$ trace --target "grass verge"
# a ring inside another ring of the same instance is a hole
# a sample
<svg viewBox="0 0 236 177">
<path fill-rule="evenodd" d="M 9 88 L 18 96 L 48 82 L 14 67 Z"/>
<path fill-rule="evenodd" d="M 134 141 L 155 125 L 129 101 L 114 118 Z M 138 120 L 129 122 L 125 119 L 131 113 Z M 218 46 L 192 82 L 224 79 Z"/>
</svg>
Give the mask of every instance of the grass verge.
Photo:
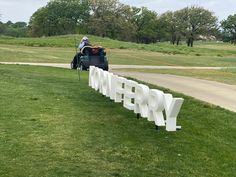
<svg viewBox="0 0 236 177">
<path fill-rule="evenodd" d="M 0 65 L 0 153 L 0 176 L 86 176 L 166 176 L 170 177 L 183 176 L 234 176 L 236 172 L 236 124 L 235 113 L 204 103 L 183 95 L 174 93 L 174 95 L 184 97 L 185 101 L 178 120 L 183 129 L 178 132 L 167 132 L 163 129 L 156 131 L 153 124 L 144 119 L 137 120 L 132 112 L 113 102 L 88 87 L 88 79 L 87 72 L 82 72 L 80 83 L 75 71 L 56 68 L 23 66 Z"/>
</svg>

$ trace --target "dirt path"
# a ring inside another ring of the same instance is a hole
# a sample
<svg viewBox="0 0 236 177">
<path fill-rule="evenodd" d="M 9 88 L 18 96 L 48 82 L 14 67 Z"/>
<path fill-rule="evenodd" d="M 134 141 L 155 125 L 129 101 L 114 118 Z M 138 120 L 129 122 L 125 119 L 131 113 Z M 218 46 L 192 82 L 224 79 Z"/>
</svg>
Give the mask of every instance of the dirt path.
<svg viewBox="0 0 236 177">
<path fill-rule="evenodd" d="M 141 66 L 133 65 L 129 66 L 125 65 L 110 65 L 111 71 L 117 74 L 130 77 L 149 83 L 171 89 L 171 90 L 175 91 L 191 96 L 200 100 L 205 101 L 212 104 L 217 105 L 226 109 L 236 112 L 236 86 L 230 85 L 225 84 L 213 81 L 202 80 L 189 77 L 178 76 L 166 74 L 138 73 L 140 72 L 125 72 L 117 70 L 113 70 L 111 69 L 126 68 L 141 68 L 152 69 L 150 68 L 157 69 L 221 69 L 225 67 L 194 67 L 162 66 Z M 34 65 L 47 66 L 65 68 L 70 68 L 69 64 L 45 63 L 16 63 L 0 62 L 4 64 L 19 64 Z"/>
</svg>

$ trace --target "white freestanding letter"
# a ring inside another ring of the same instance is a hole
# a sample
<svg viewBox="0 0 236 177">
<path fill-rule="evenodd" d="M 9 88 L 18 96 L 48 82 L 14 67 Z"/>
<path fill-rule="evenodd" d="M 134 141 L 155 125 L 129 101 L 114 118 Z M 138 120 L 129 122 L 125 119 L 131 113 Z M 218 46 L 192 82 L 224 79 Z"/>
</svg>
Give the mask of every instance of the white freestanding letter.
<svg viewBox="0 0 236 177">
<path fill-rule="evenodd" d="M 111 83 L 110 94 L 110 98 L 111 100 L 115 100 L 115 95 L 116 85 L 116 81 L 118 77 L 117 75 L 111 75 Z"/>
<path fill-rule="evenodd" d="M 113 73 L 107 72 L 108 76 L 107 77 L 107 88 L 106 97 L 110 97 L 110 96 L 112 93 L 111 88 L 112 90 L 112 79 Z"/>
<path fill-rule="evenodd" d="M 174 97 L 170 94 L 164 94 L 165 100 L 164 104 L 165 108 L 166 116 L 166 130 L 169 131 L 176 131 L 176 129 L 180 129 L 181 127 L 182 126 L 177 126 L 177 117 L 179 113 L 181 107 L 184 100 L 185 99 L 179 98 L 172 98 Z"/>
<path fill-rule="evenodd" d="M 101 82 L 100 91 L 101 89 L 100 93 L 102 93 L 105 97 L 107 95 L 108 89 L 108 72 L 107 71 L 103 71 L 102 73 L 101 71 Z"/>
<path fill-rule="evenodd" d="M 148 101 L 149 109 L 148 120 L 151 121 L 155 121 L 155 124 L 158 126 L 165 126 L 165 122 L 163 114 L 164 106 L 164 93 L 162 91 L 154 89 L 151 89 L 149 93 L 149 97 Z"/>
<path fill-rule="evenodd" d="M 125 83 L 124 90 L 125 88 L 124 95 L 124 99 L 123 106 L 128 109 L 130 110 L 134 110 L 135 103 L 134 105 L 135 97 L 135 91 L 137 84 L 137 82 L 130 80 L 126 80 Z"/>
<path fill-rule="evenodd" d="M 94 88 L 97 92 L 100 88 L 100 76 L 101 72 L 100 71 L 101 69 L 100 68 L 96 68 L 95 70 L 94 83 Z"/>
<path fill-rule="evenodd" d="M 139 114 L 137 113 L 141 114 L 141 117 L 146 118 L 148 117 L 148 102 L 149 88 L 148 86 L 141 84 L 139 84 L 136 86 L 135 101 L 134 113 Z"/>
<path fill-rule="evenodd" d="M 89 86 L 93 88 L 94 88 L 94 81 L 95 71 L 96 67 L 92 66 L 90 66 L 89 71 Z"/>
<path fill-rule="evenodd" d="M 118 77 L 116 78 L 115 89 L 115 102 L 122 102 L 123 100 L 124 90 L 124 86 L 126 80 L 128 80 L 122 77 Z"/>
</svg>

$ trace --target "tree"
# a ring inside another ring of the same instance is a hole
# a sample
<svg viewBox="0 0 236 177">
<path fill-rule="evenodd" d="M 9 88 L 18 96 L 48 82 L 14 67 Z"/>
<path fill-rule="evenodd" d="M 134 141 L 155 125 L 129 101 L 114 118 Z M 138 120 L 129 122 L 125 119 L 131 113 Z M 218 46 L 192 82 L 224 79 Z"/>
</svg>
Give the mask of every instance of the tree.
<svg viewBox="0 0 236 177">
<path fill-rule="evenodd" d="M 223 30 L 224 38 L 228 38 L 229 41 L 231 41 L 231 43 L 235 45 L 236 43 L 236 14 L 232 15 L 229 15 L 225 21 L 224 19 L 221 23 L 221 26 Z"/>
<path fill-rule="evenodd" d="M 183 9 L 179 11 L 180 15 L 182 14 L 183 17 L 186 17 L 187 27 L 185 30 L 185 35 L 187 38 L 187 45 L 193 47 L 193 42 L 196 37 L 196 35 L 208 35 L 212 33 L 217 27 L 217 17 L 214 16 L 212 12 L 201 7 L 194 7 L 194 6 L 189 8 L 189 7 Z"/>
<path fill-rule="evenodd" d="M 86 0 L 52 0 L 44 7 L 37 10 L 31 17 L 29 24 L 29 34 L 32 36 L 48 36 L 66 34 L 71 33 L 75 33 L 77 29 L 81 26 L 83 26 L 89 16 L 89 8 L 88 1 Z"/>
<path fill-rule="evenodd" d="M 187 27 L 186 26 L 186 16 L 182 14 L 182 11 L 177 11 L 173 12 L 169 11 L 163 14 L 159 17 L 159 21 L 162 22 L 162 29 L 163 27 L 165 32 L 166 30 L 166 35 L 170 40 L 171 44 L 175 45 L 173 44 L 179 45 L 180 39 L 181 41 L 182 36 L 184 36 L 184 31 Z"/>
<path fill-rule="evenodd" d="M 108 37 L 115 38 L 116 30 L 115 25 L 116 23 L 114 22 L 116 15 L 116 7 L 120 5 L 119 4 L 117 0 L 90 0 L 89 4 L 90 6 L 91 11 L 91 15 L 88 22 L 88 31 L 91 35 L 92 34 L 104 37 L 106 36 Z"/>
<path fill-rule="evenodd" d="M 137 31 L 137 42 L 146 43 L 156 42 L 157 40 L 157 26 L 158 22 L 157 13 L 153 11 L 148 10 L 146 7 L 144 7 L 135 10 L 139 10 L 139 13 L 136 13 L 135 17 L 134 15 L 134 24 L 136 25 Z"/>
<path fill-rule="evenodd" d="M 6 22 L 8 23 L 4 23 L 0 22 L 0 35 L 3 35 L 17 37 L 25 37 L 27 33 L 27 23 L 23 22 L 19 22 L 13 23 L 10 21 Z"/>
<path fill-rule="evenodd" d="M 0 20 L 0 35 L 4 34 L 5 30 L 5 27 L 4 22 L 3 24 Z"/>
<path fill-rule="evenodd" d="M 135 29 L 134 25 L 130 22 L 132 15 L 132 9 L 130 6 L 122 4 L 117 0 L 91 0 L 90 3 L 91 15 L 89 19 L 88 26 L 88 33 L 104 37 L 109 37 L 115 39 L 123 40 L 126 41 L 130 41 L 134 40 L 135 34 Z"/>
</svg>

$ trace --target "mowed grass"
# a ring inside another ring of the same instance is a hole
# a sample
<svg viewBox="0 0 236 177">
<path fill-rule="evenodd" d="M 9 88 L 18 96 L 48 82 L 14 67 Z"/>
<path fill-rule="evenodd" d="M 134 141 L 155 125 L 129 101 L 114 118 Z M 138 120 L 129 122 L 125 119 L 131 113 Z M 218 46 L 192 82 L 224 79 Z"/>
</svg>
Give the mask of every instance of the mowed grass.
<svg viewBox="0 0 236 177">
<path fill-rule="evenodd" d="M 131 42 L 126 42 L 90 35 L 86 35 L 89 37 L 90 41 L 93 45 L 101 45 L 106 48 L 115 49 L 128 49 L 132 50 L 133 49 L 145 51 L 151 51 L 175 55 L 176 54 L 188 55 L 197 56 L 220 56 L 218 57 L 227 56 L 236 56 L 236 50 L 233 49 L 232 45 L 225 43 L 216 43 L 196 42 L 194 43 L 195 47 L 193 48 L 186 46 L 185 42 L 182 42 L 180 46 L 171 45 L 167 42 L 151 44 L 139 44 Z M 65 35 L 61 36 L 46 37 L 36 38 L 22 38 L 4 37 L 0 37 L 0 43 L 3 44 L 20 45 L 38 47 L 75 47 L 76 43 L 80 42 L 83 35 Z M 230 46 L 230 51 L 229 49 Z"/>
<path fill-rule="evenodd" d="M 169 74 L 183 76 L 191 77 L 195 78 L 208 80 L 220 82 L 232 85 L 236 85 L 236 69 L 230 68 L 228 69 L 213 70 L 197 69 L 155 69 L 119 69 L 119 70 L 135 72 L 149 73 L 160 74 Z"/>
<path fill-rule="evenodd" d="M 140 44 L 128 42 L 124 42 L 90 35 L 88 37 L 93 45 L 101 45 L 106 48 L 110 64 L 123 64 L 127 65 L 131 64 L 136 65 L 152 65 L 185 66 L 236 66 L 236 47 L 226 43 L 216 43 L 196 42 L 193 48 L 186 47 L 183 41 L 181 46 L 174 46 L 167 43 L 145 44 Z M 35 38 L 22 38 L 0 37 L 0 61 L 7 61 L 34 62 L 42 62 L 53 63 L 57 62 L 62 63 L 69 63 L 72 59 L 75 53 L 75 44 L 79 42 L 83 35 L 66 35 L 62 36 L 49 37 Z"/>
<path fill-rule="evenodd" d="M 18 45 L 2 45 L 1 43 L 0 48 L 0 61 L 5 62 L 24 62 L 45 63 L 67 63 L 71 62 L 71 61 L 74 56 L 76 52 L 76 50 L 72 48 L 65 48 L 45 47 L 29 47 Z"/>
<path fill-rule="evenodd" d="M 41 176 L 89 176 L 93 177 L 116 176 L 155 176 L 175 177 L 180 176 L 226 176 L 233 177 L 236 173 L 236 114 L 226 110 L 204 103 L 183 95 L 174 93 L 174 95 L 185 99 L 183 107 L 179 115 L 178 124 L 182 125 L 182 130 L 177 132 L 166 132 L 163 127 L 157 132 L 153 123 L 143 119 L 137 120 L 135 115 L 118 104 L 111 101 L 88 87 L 88 72 L 82 72 L 80 82 L 76 71 L 56 68 L 25 66 L 0 65 L 0 153 L 0 176 Z"/>
<path fill-rule="evenodd" d="M 114 49 L 108 48 L 106 49 L 110 64 L 136 65 L 147 65 L 170 66 L 226 66 L 230 67 L 232 66 L 236 66 L 236 56 L 226 56 L 222 57 L 216 56 L 205 56 L 185 55 L 175 54 L 177 55 L 163 53 L 144 50 L 132 49 Z M 70 63 L 72 59 L 75 54 L 75 48 L 55 47 L 32 47 L 21 45 L 12 45 L 0 44 L 0 61 L 5 62 L 26 62 L 57 63 Z"/>
</svg>

